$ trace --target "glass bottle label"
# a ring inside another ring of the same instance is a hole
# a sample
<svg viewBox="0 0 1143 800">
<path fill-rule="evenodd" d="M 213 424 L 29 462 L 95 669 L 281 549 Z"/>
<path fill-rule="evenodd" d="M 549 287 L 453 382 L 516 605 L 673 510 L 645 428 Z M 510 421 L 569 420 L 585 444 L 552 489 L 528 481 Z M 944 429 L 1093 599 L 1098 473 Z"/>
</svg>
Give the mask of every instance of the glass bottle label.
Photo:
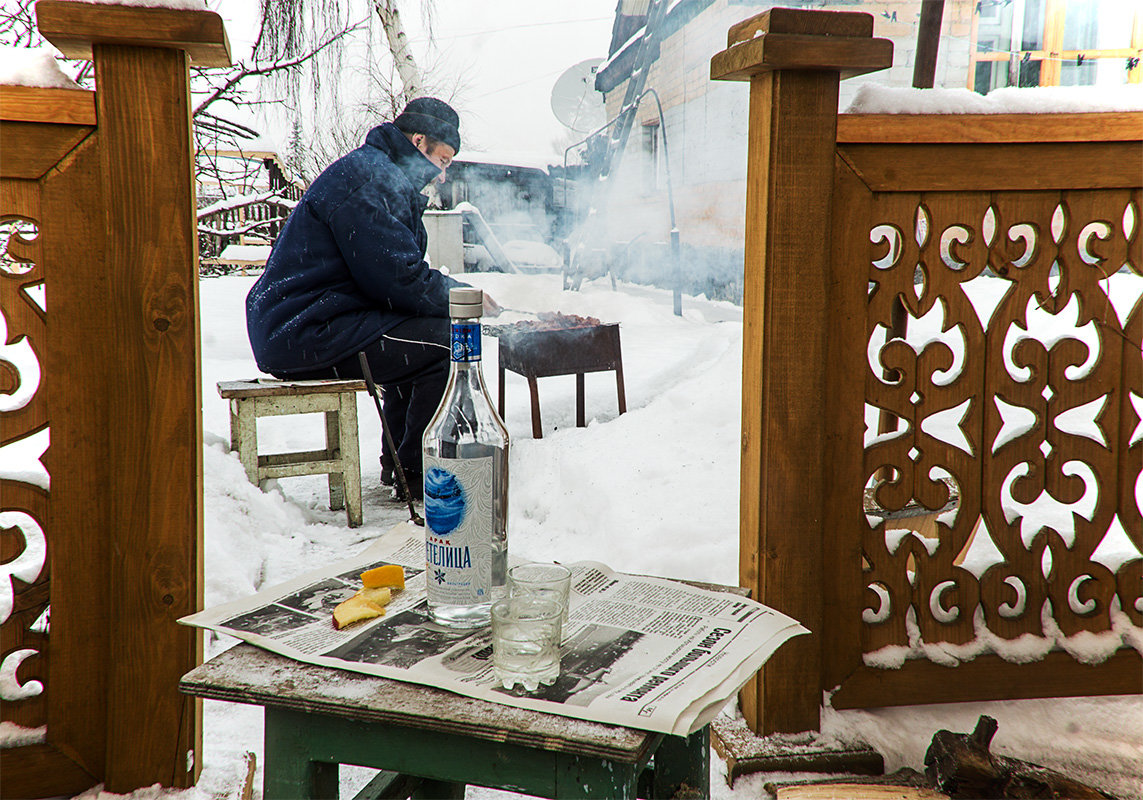
<svg viewBox="0 0 1143 800">
<path fill-rule="evenodd" d="M 451 328 L 451 356 L 453 362 L 475 362 L 481 360 L 481 330 L 479 322 L 473 323 L 463 323 L 453 322 Z"/>
<path fill-rule="evenodd" d="M 437 605 L 474 605 L 491 602 L 493 509 L 493 457 L 446 459 L 426 454 L 424 458 L 424 495 L 426 558 L 426 588 L 430 603 Z"/>
</svg>

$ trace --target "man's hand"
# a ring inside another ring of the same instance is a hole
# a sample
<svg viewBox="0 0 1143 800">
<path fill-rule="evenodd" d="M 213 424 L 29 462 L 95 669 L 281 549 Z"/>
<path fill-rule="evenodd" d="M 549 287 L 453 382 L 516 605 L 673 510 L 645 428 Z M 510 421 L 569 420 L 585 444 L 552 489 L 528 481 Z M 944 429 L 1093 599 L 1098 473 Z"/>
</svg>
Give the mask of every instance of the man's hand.
<svg viewBox="0 0 1143 800">
<path fill-rule="evenodd" d="M 487 293 L 483 293 L 483 316 L 497 318 L 502 312 L 502 307 Z"/>
</svg>

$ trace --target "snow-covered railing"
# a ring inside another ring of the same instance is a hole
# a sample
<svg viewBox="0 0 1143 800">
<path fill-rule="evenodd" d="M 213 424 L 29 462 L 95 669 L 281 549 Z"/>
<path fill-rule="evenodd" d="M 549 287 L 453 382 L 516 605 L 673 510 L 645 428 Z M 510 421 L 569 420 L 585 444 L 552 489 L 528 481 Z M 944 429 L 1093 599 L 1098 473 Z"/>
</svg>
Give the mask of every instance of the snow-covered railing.
<svg viewBox="0 0 1143 800">
<path fill-rule="evenodd" d="M 179 678 L 201 660 L 201 640 L 175 620 L 201 606 L 201 439 L 196 230 L 187 60 L 211 66 L 230 62 L 222 19 L 208 10 L 174 10 L 190 0 L 149 0 L 148 6 L 43 0 L 35 5 L 39 31 L 67 57 L 94 59 L 97 92 L 73 88 L 53 73 L 55 58 L 34 52 L 25 66 L 13 68 L 9 52 L 0 61 L 0 186 L 0 526 L 5 534 L 0 586 L 0 712 L 5 723 L 36 733 L 0 745 L 4 797 L 73 796 L 101 782 L 109 792 L 122 793 L 153 784 L 189 786 L 198 772 L 196 705 L 176 691 Z"/>
<path fill-rule="evenodd" d="M 1143 612 L 1141 589 L 1143 534 L 1143 303 L 1138 302 L 1143 259 L 1143 112 L 1132 109 L 1046 114 L 978 106 L 969 113 L 836 114 L 839 78 L 890 65 L 867 14 L 774 10 L 732 28 L 727 49 L 712 59 L 712 77 L 751 81 L 744 324 L 741 580 L 759 600 L 799 619 L 817 635 L 782 648 L 742 698 L 747 721 L 764 733 L 817 728 L 823 694 L 838 708 L 1140 691 Z M 936 519 L 936 539 L 912 534 L 892 519 L 910 507 L 936 514 L 951 503 L 947 479 L 957 488 L 955 502 Z M 948 96 L 927 94 L 921 102 L 947 104 Z"/>
</svg>

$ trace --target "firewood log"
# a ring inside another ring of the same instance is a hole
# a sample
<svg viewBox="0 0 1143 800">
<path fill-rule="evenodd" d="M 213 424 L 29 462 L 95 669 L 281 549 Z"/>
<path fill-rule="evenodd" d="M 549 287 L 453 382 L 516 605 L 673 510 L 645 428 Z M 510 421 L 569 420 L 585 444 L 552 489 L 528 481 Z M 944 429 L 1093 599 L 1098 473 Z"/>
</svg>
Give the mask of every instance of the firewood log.
<svg viewBox="0 0 1143 800">
<path fill-rule="evenodd" d="M 958 734 L 943 729 L 935 733 L 925 757 L 926 774 L 939 789 L 953 798 L 989 800 L 1000 798 L 1065 798 L 1072 800 L 1115 800 L 1112 796 L 1048 768 L 1016 759 L 993 755 L 988 748 L 998 726 L 996 719 L 981 715 L 972 734 Z"/>
</svg>

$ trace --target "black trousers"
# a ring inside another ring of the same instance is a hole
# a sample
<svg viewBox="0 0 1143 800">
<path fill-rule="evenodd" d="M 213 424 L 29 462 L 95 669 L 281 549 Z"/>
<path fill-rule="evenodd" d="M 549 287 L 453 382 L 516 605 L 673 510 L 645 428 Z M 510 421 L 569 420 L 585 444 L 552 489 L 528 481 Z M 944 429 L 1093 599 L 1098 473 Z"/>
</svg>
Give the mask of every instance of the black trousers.
<svg viewBox="0 0 1143 800">
<path fill-rule="evenodd" d="M 441 318 L 411 318 L 390 330 L 378 340 L 364 349 L 373 381 L 382 388 L 384 412 L 402 467 L 416 478 L 422 471 L 422 435 L 442 399 L 450 368 L 450 320 Z M 363 375 L 358 358 L 356 354 L 333 366 L 327 375 L 314 377 L 334 377 L 344 379 L 362 379 Z M 387 451 L 383 441 L 382 463 L 391 463 L 392 456 Z"/>
</svg>

